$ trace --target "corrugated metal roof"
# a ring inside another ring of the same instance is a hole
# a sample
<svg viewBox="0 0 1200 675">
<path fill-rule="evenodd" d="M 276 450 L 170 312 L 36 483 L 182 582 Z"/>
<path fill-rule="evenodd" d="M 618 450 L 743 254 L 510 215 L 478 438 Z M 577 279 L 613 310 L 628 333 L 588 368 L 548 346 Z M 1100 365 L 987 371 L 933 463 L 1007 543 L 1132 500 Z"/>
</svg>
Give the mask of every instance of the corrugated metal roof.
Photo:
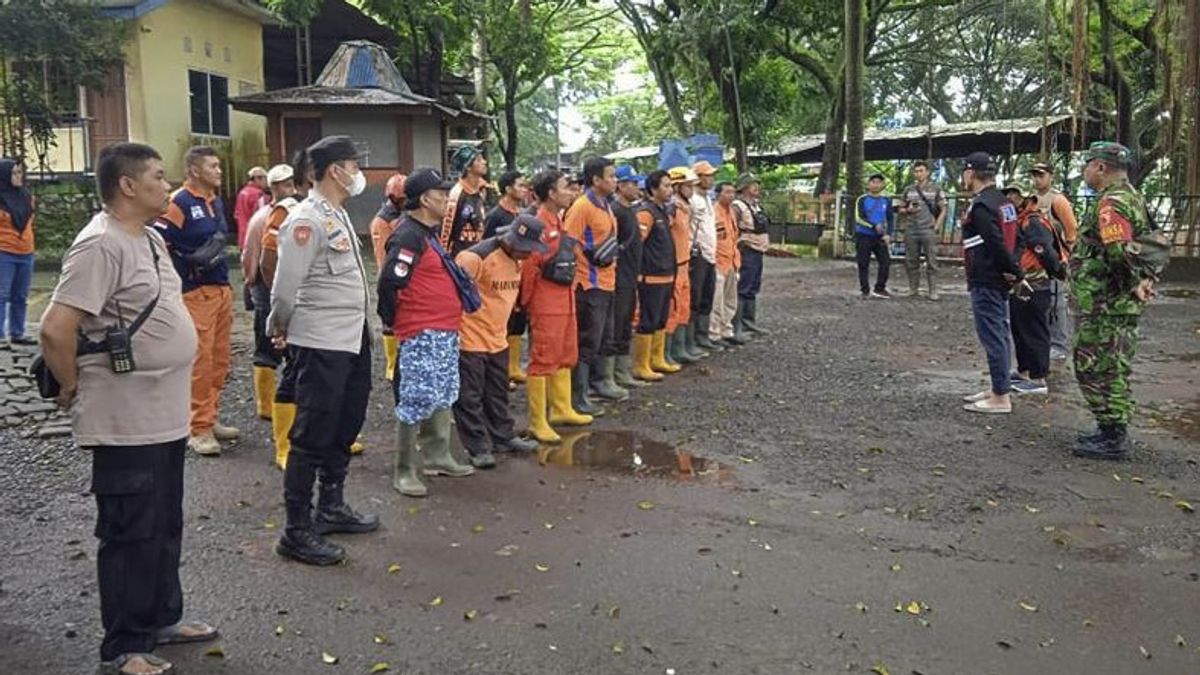
<svg viewBox="0 0 1200 675">
<path fill-rule="evenodd" d="M 934 139 L 952 136 L 964 136 L 1000 133 L 1023 134 L 1040 132 L 1043 127 L 1060 123 L 1072 117 L 1060 114 L 1044 117 L 1019 118 L 897 128 L 891 129 L 866 129 L 863 138 L 867 142 L 913 140 L 930 138 Z M 776 150 L 750 148 L 748 155 L 753 158 L 773 158 L 800 154 L 824 145 L 825 134 L 810 134 L 790 138 L 783 141 Z"/>
</svg>

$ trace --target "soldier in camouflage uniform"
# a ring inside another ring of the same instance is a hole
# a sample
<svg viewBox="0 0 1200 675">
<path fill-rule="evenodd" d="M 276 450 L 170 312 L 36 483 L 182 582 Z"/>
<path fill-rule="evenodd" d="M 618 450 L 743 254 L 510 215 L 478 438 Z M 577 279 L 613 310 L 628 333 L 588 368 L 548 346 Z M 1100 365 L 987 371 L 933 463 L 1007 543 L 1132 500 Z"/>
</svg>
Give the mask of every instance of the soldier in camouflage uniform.
<svg viewBox="0 0 1200 675">
<path fill-rule="evenodd" d="M 1164 263 L 1142 196 L 1127 182 L 1131 153 L 1126 147 L 1109 141 L 1091 144 L 1083 174 L 1085 182 L 1098 193 L 1098 199 L 1081 221 L 1071 263 L 1072 306 L 1078 319 L 1074 353 L 1075 372 L 1083 397 L 1098 423 L 1098 431 L 1079 438 L 1074 454 L 1084 457 L 1122 459 L 1130 448 L 1126 430 L 1134 409 L 1128 381 L 1137 340 L 1138 321 Z"/>
</svg>

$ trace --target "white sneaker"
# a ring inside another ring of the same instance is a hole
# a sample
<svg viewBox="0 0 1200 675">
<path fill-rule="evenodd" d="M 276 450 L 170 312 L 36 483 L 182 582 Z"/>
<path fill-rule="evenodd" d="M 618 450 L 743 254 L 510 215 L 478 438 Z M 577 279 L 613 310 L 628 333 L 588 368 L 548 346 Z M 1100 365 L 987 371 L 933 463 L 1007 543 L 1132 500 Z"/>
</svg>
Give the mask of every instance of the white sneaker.
<svg viewBox="0 0 1200 675">
<path fill-rule="evenodd" d="M 223 425 L 218 422 L 214 426 L 212 430 L 212 435 L 219 441 L 230 441 L 237 440 L 240 436 L 240 430 L 235 427 L 227 426 Z"/>
<path fill-rule="evenodd" d="M 204 456 L 217 456 L 221 454 L 221 446 L 211 431 L 196 436 L 194 435 L 189 438 L 188 445 L 195 453 Z"/>
</svg>

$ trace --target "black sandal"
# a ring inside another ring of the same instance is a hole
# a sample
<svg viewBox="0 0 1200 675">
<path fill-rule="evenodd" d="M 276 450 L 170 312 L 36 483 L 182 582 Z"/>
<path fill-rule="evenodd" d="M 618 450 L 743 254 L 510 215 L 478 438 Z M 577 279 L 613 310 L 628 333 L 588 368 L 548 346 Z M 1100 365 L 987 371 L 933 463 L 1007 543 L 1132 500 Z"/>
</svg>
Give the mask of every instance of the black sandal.
<svg viewBox="0 0 1200 675">
<path fill-rule="evenodd" d="M 157 631 L 156 640 L 158 645 L 164 645 L 185 644 L 203 642 L 214 640 L 220 636 L 219 630 L 203 622 L 195 621 L 191 622 L 181 622 L 174 625 L 162 628 Z M 191 629 L 185 633 L 183 629 Z"/>
<path fill-rule="evenodd" d="M 163 659 L 147 653 L 125 653 L 110 661 L 101 662 L 100 671 L 102 675 L 163 675 L 174 671 L 174 665 Z M 134 659 L 142 659 L 147 665 L 159 669 L 155 672 L 146 674 L 125 670 L 125 666 Z"/>
</svg>

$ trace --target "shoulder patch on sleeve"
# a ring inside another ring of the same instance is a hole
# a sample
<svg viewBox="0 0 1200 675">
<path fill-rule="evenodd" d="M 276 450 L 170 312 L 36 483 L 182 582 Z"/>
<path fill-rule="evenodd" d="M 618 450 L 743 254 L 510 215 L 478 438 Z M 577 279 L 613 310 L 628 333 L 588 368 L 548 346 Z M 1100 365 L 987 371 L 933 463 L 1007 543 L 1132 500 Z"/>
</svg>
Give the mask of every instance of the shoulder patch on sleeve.
<svg viewBox="0 0 1200 675">
<path fill-rule="evenodd" d="M 1133 240 L 1133 225 L 1111 199 L 1104 199 L 1100 204 L 1098 214 L 1098 234 L 1103 244 L 1107 245 L 1117 243 L 1125 243 Z"/>
<path fill-rule="evenodd" d="M 293 240 L 297 245 L 302 247 L 307 245 L 311 239 L 312 235 L 312 227 L 306 222 L 297 222 L 291 227 Z"/>
</svg>

